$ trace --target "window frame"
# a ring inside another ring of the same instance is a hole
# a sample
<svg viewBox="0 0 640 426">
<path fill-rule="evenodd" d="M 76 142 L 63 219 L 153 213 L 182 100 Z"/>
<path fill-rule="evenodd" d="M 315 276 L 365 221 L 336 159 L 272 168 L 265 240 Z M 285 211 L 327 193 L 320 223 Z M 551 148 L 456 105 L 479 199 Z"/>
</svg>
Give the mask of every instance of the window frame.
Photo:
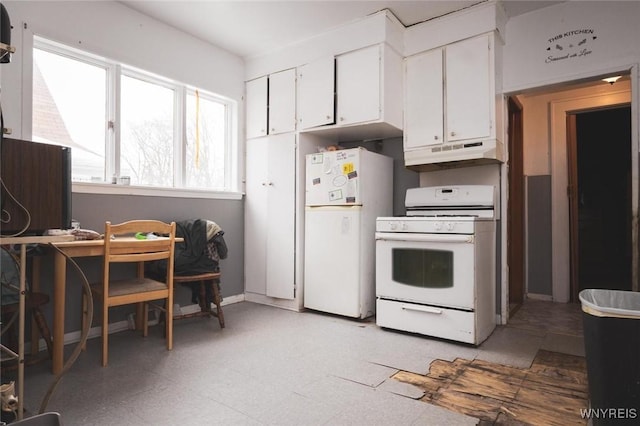
<svg viewBox="0 0 640 426">
<path fill-rule="evenodd" d="M 236 125 L 239 111 L 237 101 L 194 86 L 171 79 L 82 50 L 34 34 L 32 49 L 38 49 L 103 68 L 107 71 L 106 86 L 105 149 L 105 182 L 88 182 L 72 181 L 72 192 L 77 193 L 106 194 L 120 194 L 171 197 L 231 199 L 241 199 L 238 174 L 239 148 Z M 114 185 L 109 182 L 109 178 L 116 170 L 120 170 L 121 80 L 123 76 L 139 79 L 146 82 L 174 90 L 173 109 L 173 153 L 173 187 L 141 185 Z M 225 112 L 225 156 L 223 163 L 225 168 L 223 189 L 215 189 L 186 187 L 186 157 L 187 141 L 186 134 L 187 96 L 197 90 L 200 97 L 223 105 Z"/>
</svg>

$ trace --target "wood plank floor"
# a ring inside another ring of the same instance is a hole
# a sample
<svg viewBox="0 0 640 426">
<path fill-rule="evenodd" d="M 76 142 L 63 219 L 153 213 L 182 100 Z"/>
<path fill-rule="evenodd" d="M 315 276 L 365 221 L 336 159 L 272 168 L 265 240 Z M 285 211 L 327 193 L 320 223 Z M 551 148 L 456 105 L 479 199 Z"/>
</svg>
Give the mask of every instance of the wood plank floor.
<svg viewBox="0 0 640 426">
<path fill-rule="evenodd" d="M 425 391 L 422 401 L 436 405 L 480 419 L 482 425 L 498 424 L 503 425 L 583 425 L 588 423 L 580 417 L 580 409 L 588 408 L 588 390 L 585 358 L 577 356 L 539 350 L 530 368 L 524 369 L 495 364 L 477 359 L 473 360 L 457 359 L 452 362 L 440 360 L 432 361 L 428 375 L 422 375 L 401 371 L 392 377 L 397 380 L 420 387 Z"/>
</svg>

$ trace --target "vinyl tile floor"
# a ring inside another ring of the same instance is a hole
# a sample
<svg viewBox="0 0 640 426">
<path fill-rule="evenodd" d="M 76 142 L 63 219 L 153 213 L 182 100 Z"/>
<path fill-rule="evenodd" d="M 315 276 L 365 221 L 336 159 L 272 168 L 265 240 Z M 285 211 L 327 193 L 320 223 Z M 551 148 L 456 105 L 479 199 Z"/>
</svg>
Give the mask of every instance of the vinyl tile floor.
<svg viewBox="0 0 640 426">
<path fill-rule="evenodd" d="M 375 319 L 357 320 L 309 311 L 298 313 L 248 302 L 223 306 L 227 328 L 220 329 L 217 319 L 196 318 L 174 322 L 174 349 L 167 352 L 160 327 L 153 327 L 146 339 L 131 330 L 110 335 L 108 368 L 100 367 L 100 338 L 89 339 L 87 348 L 60 381 L 45 410 L 60 412 L 64 425 L 433 425 L 475 425 L 479 420 L 419 400 L 422 395 L 419 388 L 391 379 L 399 370 L 426 375 L 433 360 L 477 359 L 521 368 L 529 367 L 540 349 L 584 356 L 579 306 L 538 302 L 526 302 L 507 326 L 498 326 L 488 340 L 478 347 L 395 331 L 383 330 L 375 324 Z M 25 394 L 25 417 L 35 415 L 53 379 L 48 361 L 26 367 Z M 66 350 L 70 353 L 75 345 L 68 345 Z"/>
</svg>

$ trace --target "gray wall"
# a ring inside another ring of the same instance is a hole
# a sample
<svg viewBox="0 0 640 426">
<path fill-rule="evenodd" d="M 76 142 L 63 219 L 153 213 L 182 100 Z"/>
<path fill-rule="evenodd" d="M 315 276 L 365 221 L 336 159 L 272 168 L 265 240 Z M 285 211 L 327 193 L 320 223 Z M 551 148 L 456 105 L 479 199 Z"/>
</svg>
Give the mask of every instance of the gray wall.
<svg viewBox="0 0 640 426">
<path fill-rule="evenodd" d="M 132 219 L 156 219 L 165 221 L 194 219 L 198 218 L 212 220 L 222 227 L 228 248 L 228 258 L 221 261 L 222 278 L 221 283 L 222 297 L 244 294 L 244 200 L 223 200 L 117 195 L 105 195 L 74 193 L 72 200 L 73 218 L 80 221 L 82 227 L 103 233 L 104 223 L 108 220 L 114 223 Z M 67 281 L 65 327 L 65 333 L 80 330 L 81 306 L 81 278 L 68 263 L 67 268 Z M 101 275 L 101 264 L 99 258 L 78 258 L 77 262 L 90 282 L 99 282 Z M 46 256 L 43 262 L 43 269 L 41 278 L 43 291 L 52 295 L 52 256 Z M 110 323 L 126 319 L 127 314 L 134 310 L 129 306 L 110 309 Z M 189 289 L 179 287 L 176 291 L 176 302 L 185 305 L 191 304 Z M 52 307 L 48 306 L 44 314 L 52 325 Z"/>
<path fill-rule="evenodd" d="M 546 175 L 526 176 L 527 196 L 527 260 L 528 264 L 527 271 L 527 293 L 552 296 L 552 266 L 551 217 L 551 175 Z"/>
</svg>

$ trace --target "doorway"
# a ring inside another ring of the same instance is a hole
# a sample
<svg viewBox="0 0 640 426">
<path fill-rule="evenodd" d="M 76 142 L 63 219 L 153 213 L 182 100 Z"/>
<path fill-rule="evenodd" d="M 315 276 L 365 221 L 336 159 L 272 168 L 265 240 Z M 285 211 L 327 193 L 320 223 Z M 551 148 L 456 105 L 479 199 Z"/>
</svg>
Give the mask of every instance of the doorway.
<svg viewBox="0 0 640 426">
<path fill-rule="evenodd" d="M 524 212 L 525 208 L 524 201 L 523 143 L 523 107 L 516 97 L 508 97 L 508 150 L 509 156 L 508 161 L 509 165 L 508 172 L 508 202 L 507 235 L 509 236 L 507 244 L 507 257 L 509 288 L 508 298 L 509 306 L 509 316 L 513 315 L 524 301 L 525 285 L 525 270 L 524 247 L 525 235 Z"/>
<path fill-rule="evenodd" d="M 569 187 L 571 275 L 571 300 L 577 301 L 579 291 L 586 288 L 632 290 L 632 217 L 631 142 L 631 107 L 626 105 L 614 107 L 567 114 L 567 151 Z"/>
</svg>

